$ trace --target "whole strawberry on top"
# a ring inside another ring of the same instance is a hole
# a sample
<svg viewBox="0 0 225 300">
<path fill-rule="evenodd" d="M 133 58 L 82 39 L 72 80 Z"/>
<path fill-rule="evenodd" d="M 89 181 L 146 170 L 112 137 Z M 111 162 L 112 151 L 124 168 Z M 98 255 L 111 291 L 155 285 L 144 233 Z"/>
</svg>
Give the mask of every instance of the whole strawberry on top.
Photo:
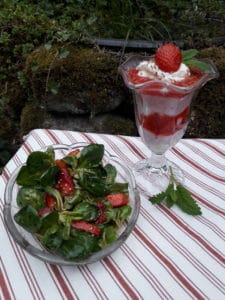
<svg viewBox="0 0 225 300">
<path fill-rule="evenodd" d="M 159 69 L 165 72 L 176 72 L 179 68 L 181 64 L 182 60 L 182 55 L 180 49 L 175 45 L 171 43 L 170 43 L 162 45 L 160 48 L 159 47 L 155 55 L 155 62 Z"/>
</svg>

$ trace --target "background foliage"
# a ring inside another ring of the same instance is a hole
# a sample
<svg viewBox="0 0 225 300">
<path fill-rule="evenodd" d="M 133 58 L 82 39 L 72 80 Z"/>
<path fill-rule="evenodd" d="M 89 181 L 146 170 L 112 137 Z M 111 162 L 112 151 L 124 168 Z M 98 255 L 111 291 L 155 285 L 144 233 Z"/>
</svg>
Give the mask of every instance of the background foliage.
<svg viewBox="0 0 225 300">
<path fill-rule="evenodd" d="M 193 46 L 200 48 L 210 44 L 213 37 L 218 36 L 225 36 L 225 28 L 223 24 L 225 20 L 225 0 L 219 0 L 63 0 L 0 0 L 0 118 L 4 115 L 6 110 L 14 105 L 15 92 L 9 92 L 21 88 L 23 92 L 23 101 L 32 101 L 32 94 L 23 72 L 24 63 L 28 55 L 39 45 L 44 44 L 49 48 L 53 43 L 68 44 L 92 43 L 95 38 L 115 38 L 145 40 L 149 41 L 162 40 L 172 40 L 183 39 L 188 47 Z M 3 144 L 0 127 L 0 145 Z M 15 128 L 18 120 L 15 117 Z"/>
<path fill-rule="evenodd" d="M 7 81 L 12 77 L 17 77 L 22 86 L 25 84 L 23 76 L 20 72 L 27 56 L 34 48 L 43 43 L 54 43 L 52 42 L 70 43 L 87 42 L 94 37 L 139 39 L 150 40 L 188 39 L 194 35 L 206 39 L 218 35 L 225 35 L 225 29 L 220 23 L 224 21 L 225 6 L 225 2 L 220 0 L 135 0 L 107 0 L 35 0 L 2 0 L 0 6 L 0 46 L 1 50 L 0 61 L 0 78 L 1 82 Z M 1 94 L 0 106 L 4 104 L 6 100 Z"/>
</svg>

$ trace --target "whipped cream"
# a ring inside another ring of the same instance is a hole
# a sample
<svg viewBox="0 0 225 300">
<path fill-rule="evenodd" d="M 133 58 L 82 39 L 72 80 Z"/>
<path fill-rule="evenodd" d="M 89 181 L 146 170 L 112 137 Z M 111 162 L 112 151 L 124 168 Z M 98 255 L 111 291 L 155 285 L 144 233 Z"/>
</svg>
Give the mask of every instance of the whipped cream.
<svg viewBox="0 0 225 300">
<path fill-rule="evenodd" d="M 190 76 L 190 71 L 188 67 L 184 64 L 182 62 L 179 68 L 176 72 L 168 73 L 170 72 L 164 72 L 158 68 L 153 59 L 152 60 L 146 61 L 141 62 L 135 69 L 139 70 L 138 75 L 141 77 L 146 77 L 152 79 L 158 79 L 170 82 L 175 82 L 184 80 L 186 77 Z"/>
</svg>

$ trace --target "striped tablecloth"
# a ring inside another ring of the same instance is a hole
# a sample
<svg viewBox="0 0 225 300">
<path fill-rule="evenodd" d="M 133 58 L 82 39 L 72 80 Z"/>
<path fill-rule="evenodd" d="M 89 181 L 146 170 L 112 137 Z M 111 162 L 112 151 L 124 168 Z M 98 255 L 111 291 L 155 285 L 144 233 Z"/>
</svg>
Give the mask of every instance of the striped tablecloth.
<svg viewBox="0 0 225 300">
<path fill-rule="evenodd" d="M 115 300 L 130 299 L 176 299 L 180 300 L 195 299 L 225 299 L 225 140 L 193 139 L 183 139 L 174 148 L 167 152 L 167 157 L 177 163 L 184 171 L 186 178 L 185 184 L 202 208 L 202 216 L 192 217 L 183 213 L 177 208 L 168 209 L 164 206 L 154 206 L 141 194 L 141 208 L 139 217 L 135 228 L 123 246 L 111 255 L 99 262 L 84 266 L 72 267 L 51 265 L 38 260 L 27 253 L 15 244 L 4 225 L 3 214 L 4 201 L 3 196 L 6 183 L 12 171 L 26 159 L 31 150 L 37 150 L 41 146 L 59 143 L 92 142 L 103 143 L 108 151 L 119 156 L 126 164 L 130 166 L 141 158 L 149 156 L 150 152 L 139 138 L 67 131 L 47 130 L 38 129 L 30 132 L 22 146 L 6 166 L 0 180 L 0 210 L 1 214 L 0 235 L 0 299 L 85 299 L 111 299 Z"/>
</svg>

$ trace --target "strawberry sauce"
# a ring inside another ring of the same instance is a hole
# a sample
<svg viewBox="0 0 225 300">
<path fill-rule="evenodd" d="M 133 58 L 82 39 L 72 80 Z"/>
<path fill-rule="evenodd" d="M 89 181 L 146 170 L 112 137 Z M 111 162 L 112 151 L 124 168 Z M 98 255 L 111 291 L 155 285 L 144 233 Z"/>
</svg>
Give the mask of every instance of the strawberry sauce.
<svg viewBox="0 0 225 300">
<path fill-rule="evenodd" d="M 129 71 L 129 80 L 134 84 L 142 84 L 147 82 L 150 83 L 139 88 L 137 92 L 139 95 L 139 100 L 143 101 L 145 109 L 149 106 L 152 109 L 148 112 L 143 113 L 143 109 L 139 103 L 138 108 L 138 117 L 140 125 L 146 130 L 150 132 L 156 136 L 169 136 L 174 134 L 178 131 L 185 127 L 188 121 L 189 114 L 190 110 L 190 106 L 191 98 L 188 96 L 189 92 L 178 92 L 173 89 L 167 88 L 163 82 L 152 82 L 151 84 L 151 79 L 144 77 L 138 76 L 138 70 L 132 67 Z M 203 75 L 203 73 L 197 69 L 193 68 L 194 69 L 190 68 L 191 74 L 188 78 L 185 79 L 180 82 L 174 82 L 174 85 L 181 87 L 186 87 L 195 84 Z M 185 102 L 186 104 L 183 108 L 181 105 L 180 102 Z M 171 106 L 175 107 L 169 112 L 168 110 Z M 160 104 L 162 108 L 160 110 L 157 108 Z M 170 104 L 172 100 L 174 104 Z"/>
<path fill-rule="evenodd" d="M 156 135 L 167 136 L 174 134 L 174 133 L 183 128 L 186 124 L 188 119 L 189 111 L 189 107 L 187 107 L 180 113 L 174 116 L 171 116 L 158 113 L 153 113 L 146 116 L 141 114 L 140 118 L 140 122 L 145 129 L 151 132 Z"/>
</svg>

